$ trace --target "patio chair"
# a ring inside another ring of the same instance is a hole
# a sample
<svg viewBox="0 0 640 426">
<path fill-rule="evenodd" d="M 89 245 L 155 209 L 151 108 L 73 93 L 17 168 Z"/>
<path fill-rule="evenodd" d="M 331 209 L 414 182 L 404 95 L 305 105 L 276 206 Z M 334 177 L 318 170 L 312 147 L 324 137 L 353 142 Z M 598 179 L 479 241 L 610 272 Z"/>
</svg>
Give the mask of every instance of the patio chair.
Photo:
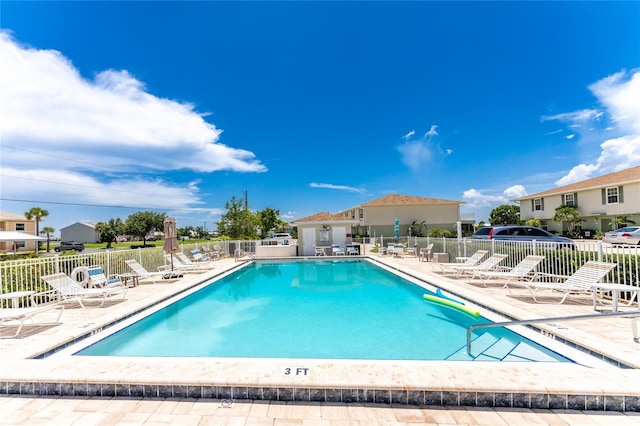
<svg viewBox="0 0 640 426">
<path fill-rule="evenodd" d="M 150 280 L 156 284 L 158 279 L 174 279 L 181 278 L 183 275 L 178 271 L 171 271 L 166 269 L 166 267 L 161 267 L 162 269 L 157 272 L 151 272 L 147 270 L 139 263 L 136 260 L 130 259 L 124 261 L 134 272 L 138 276 L 139 280 Z"/>
<path fill-rule="evenodd" d="M 345 254 L 344 250 L 339 246 L 339 245 L 335 244 L 331 246 L 332 250 L 332 255 L 335 256 L 344 256 Z"/>
<path fill-rule="evenodd" d="M 430 261 L 432 260 L 433 256 L 433 243 L 429 243 L 426 247 L 422 248 L 419 249 L 419 260 Z"/>
<path fill-rule="evenodd" d="M 84 288 L 76 281 L 64 273 L 58 273 L 40 277 L 41 279 L 54 289 L 62 302 L 77 302 L 83 309 L 85 307 L 82 300 L 92 298 L 102 298 L 100 306 L 103 306 L 108 297 L 116 293 L 122 292 L 124 300 L 128 288 L 122 284 L 99 288 Z"/>
<path fill-rule="evenodd" d="M 503 286 L 507 288 L 510 283 L 521 281 L 532 281 L 535 277 L 535 270 L 540 263 L 545 259 L 545 256 L 540 256 L 528 255 L 514 267 L 507 271 L 495 271 L 491 270 L 487 271 L 480 271 L 476 274 L 481 280 L 484 286 L 487 287 L 486 283 L 490 279 L 506 280 Z"/>
<path fill-rule="evenodd" d="M 495 270 L 501 262 L 508 258 L 508 255 L 496 253 L 477 265 L 468 265 L 460 264 L 453 267 L 456 272 L 456 276 L 467 274 L 471 275 L 471 279 L 475 278 L 478 274 L 484 271 L 490 271 Z"/>
<path fill-rule="evenodd" d="M 326 256 L 326 253 L 323 247 L 314 246 L 315 257 L 316 256 Z"/>
<path fill-rule="evenodd" d="M 569 295 L 579 293 L 592 295 L 594 299 L 594 305 L 597 294 L 596 286 L 607 274 L 617 267 L 617 263 L 610 263 L 591 261 L 587 261 L 569 277 L 557 277 L 565 280 L 562 282 L 546 282 L 514 283 L 529 290 L 532 297 L 537 303 L 541 303 L 536 297 L 538 291 L 543 290 L 549 290 L 563 293 L 561 298 L 558 304 L 562 304 L 566 300 Z M 637 291 L 639 287 L 633 286 L 623 286 L 628 288 Z M 621 284 L 613 284 L 617 287 Z"/>
<path fill-rule="evenodd" d="M 441 271 L 451 270 L 455 267 L 458 267 L 462 265 L 472 266 L 476 266 L 480 261 L 488 252 L 488 250 L 477 250 L 473 255 L 468 258 L 463 262 L 444 263 L 436 262 Z"/>
<path fill-rule="evenodd" d="M 51 322 L 41 323 L 37 323 L 37 325 L 53 325 L 58 324 L 64 309 L 64 305 L 46 305 L 48 306 L 15 308 L 0 308 L 0 326 L 13 326 L 16 324 L 5 324 L 8 323 L 19 322 L 17 325 L 17 330 L 13 335 L 0 337 L 1 338 L 10 338 L 17 337 L 22 329 L 26 321 L 31 319 L 35 316 L 44 312 L 57 308 L 60 310 L 56 320 Z"/>
</svg>

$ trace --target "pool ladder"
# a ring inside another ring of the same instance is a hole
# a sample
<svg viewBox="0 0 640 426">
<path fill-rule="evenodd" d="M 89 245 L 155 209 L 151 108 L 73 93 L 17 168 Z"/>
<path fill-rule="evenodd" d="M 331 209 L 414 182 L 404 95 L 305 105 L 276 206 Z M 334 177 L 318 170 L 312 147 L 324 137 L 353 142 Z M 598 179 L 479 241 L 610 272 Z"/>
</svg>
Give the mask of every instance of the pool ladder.
<svg viewBox="0 0 640 426">
<path fill-rule="evenodd" d="M 493 323 L 471 325 L 467 330 L 466 343 L 467 351 L 467 355 L 473 356 L 471 351 L 472 335 L 473 330 L 481 328 L 485 328 L 502 327 L 514 325 L 522 325 L 554 321 L 569 321 L 587 319 L 604 318 L 621 316 L 640 316 L 640 311 L 634 312 L 625 312 L 603 313 L 590 314 L 573 316 L 566 316 L 554 317 L 540 318 L 525 320 L 517 320 Z"/>
<path fill-rule="evenodd" d="M 245 256 L 246 256 L 254 260 L 256 259 L 255 254 L 248 252 L 245 251 L 241 249 L 236 249 L 234 253 L 235 262 L 236 261 L 237 261 L 241 258 Z"/>
</svg>

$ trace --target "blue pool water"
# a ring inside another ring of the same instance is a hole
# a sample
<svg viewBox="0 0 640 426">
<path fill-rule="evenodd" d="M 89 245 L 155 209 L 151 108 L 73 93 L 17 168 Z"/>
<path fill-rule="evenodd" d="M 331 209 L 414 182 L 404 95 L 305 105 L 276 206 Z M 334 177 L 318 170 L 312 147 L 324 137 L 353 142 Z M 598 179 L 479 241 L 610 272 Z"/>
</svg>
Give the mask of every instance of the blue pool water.
<svg viewBox="0 0 640 426">
<path fill-rule="evenodd" d="M 425 301 L 422 296 L 428 291 L 368 261 L 367 260 L 257 262 L 225 277 L 80 351 L 76 355 L 183 357 L 316 358 L 410 360 L 472 360 L 466 353 L 466 331 L 469 325 L 490 321 Z M 569 361 L 559 355 L 507 330 L 497 328 L 481 331 L 474 336 L 474 355 L 478 360 L 549 361 Z"/>
</svg>

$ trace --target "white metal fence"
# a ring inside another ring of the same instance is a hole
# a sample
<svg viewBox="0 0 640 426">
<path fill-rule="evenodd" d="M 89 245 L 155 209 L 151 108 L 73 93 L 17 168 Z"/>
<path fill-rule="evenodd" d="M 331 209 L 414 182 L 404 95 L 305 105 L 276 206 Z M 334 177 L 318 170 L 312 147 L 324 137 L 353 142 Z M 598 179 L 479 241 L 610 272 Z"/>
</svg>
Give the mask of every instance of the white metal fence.
<svg viewBox="0 0 640 426">
<path fill-rule="evenodd" d="M 570 275 L 588 260 L 604 261 L 617 263 L 618 267 L 604 280 L 609 282 L 640 286 L 640 247 L 614 247 L 595 240 L 577 241 L 575 249 L 559 249 L 548 243 L 532 242 L 511 242 L 495 240 L 451 239 L 444 238 L 405 237 L 398 240 L 406 246 L 416 248 L 416 252 L 433 243 L 433 253 L 443 253 L 453 262 L 456 257 L 468 257 L 478 250 L 489 250 L 489 254 L 502 253 L 509 255 L 505 266 L 513 266 L 529 254 L 545 255 L 545 260 L 537 270 L 543 274 L 558 275 Z M 40 279 L 41 276 L 60 272 L 70 274 L 76 267 L 98 265 L 102 267 L 107 275 L 132 272 L 124 261 L 128 259 L 135 259 L 150 271 L 156 271 L 167 262 L 161 247 L 149 247 L 127 250 L 106 250 L 90 253 L 48 256 L 0 262 L 0 294 L 23 291 L 36 291 L 36 302 L 40 304 L 54 300 L 54 294 L 45 282 Z M 198 244 L 192 243 L 184 243 L 180 245 L 182 251 L 188 254 L 193 250 L 213 251 L 217 244 L 225 256 L 233 256 L 237 249 L 247 253 L 256 253 L 255 247 L 262 241 L 224 241 Z M 372 254 L 373 242 L 368 239 L 353 242 L 364 244 L 364 254 Z M 375 242 L 380 246 L 395 240 L 378 238 Z M 0 307 L 7 307 L 9 301 L 2 298 Z"/>
</svg>

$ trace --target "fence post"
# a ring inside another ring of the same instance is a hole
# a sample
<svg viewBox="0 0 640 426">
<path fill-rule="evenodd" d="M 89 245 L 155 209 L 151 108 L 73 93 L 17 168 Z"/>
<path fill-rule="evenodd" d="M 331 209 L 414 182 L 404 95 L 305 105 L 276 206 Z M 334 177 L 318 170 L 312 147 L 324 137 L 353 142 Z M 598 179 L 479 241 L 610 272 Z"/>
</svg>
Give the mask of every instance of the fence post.
<svg viewBox="0 0 640 426">
<path fill-rule="evenodd" d="M 532 255 L 537 255 L 537 242 L 534 238 L 534 240 L 532 240 Z"/>
<path fill-rule="evenodd" d="M 106 272 L 106 276 L 109 277 L 110 275 L 110 250 L 107 249 L 105 255 L 105 261 L 106 265 L 105 266 Z"/>
<path fill-rule="evenodd" d="M 57 253 L 54 254 L 55 262 L 55 273 L 60 273 L 60 255 Z"/>
<path fill-rule="evenodd" d="M 601 262 L 603 262 L 603 245 L 602 240 L 599 240 L 597 244 L 598 261 Z M 639 302 L 640 304 L 640 301 Z"/>
</svg>

